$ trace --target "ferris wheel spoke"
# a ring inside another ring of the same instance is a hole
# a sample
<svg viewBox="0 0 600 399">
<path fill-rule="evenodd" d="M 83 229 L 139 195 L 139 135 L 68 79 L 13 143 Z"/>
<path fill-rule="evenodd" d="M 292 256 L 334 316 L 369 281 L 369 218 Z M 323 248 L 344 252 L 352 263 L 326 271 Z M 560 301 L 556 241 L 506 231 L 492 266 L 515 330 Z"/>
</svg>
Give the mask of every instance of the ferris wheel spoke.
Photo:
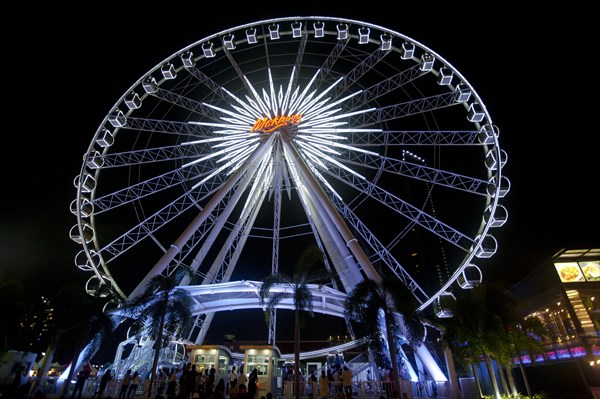
<svg viewBox="0 0 600 399">
<path fill-rule="evenodd" d="M 251 202 L 251 206 L 247 207 L 239 223 L 235 224 L 221 246 L 221 250 L 215 259 L 202 284 L 211 284 L 224 282 L 228 282 L 232 276 L 258 214 L 267 194 L 267 190 L 263 188 L 255 193 Z"/>
<path fill-rule="evenodd" d="M 183 195 L 173 202 L 156 213 L 152 215 L 119 236 L 105 246 L 97 250 L 97 253 L 102 256 L 105 263 L 109 263 L 113 260 L 138 244 L 172 220 L 173 220 L 187 210 L 195 207 L 198 199 L 191 198 L 189 195 Z"/>
<path fill-rule="evenodd" d="M 142 182 L 137 183 L 131 186 L 124 187 L 108 194 L 93 199 L 92 203 L 94 207 L 94 214 L 98 215 L 128 203 L 135 201 L 163 190 L 172 188 L 183 184 L 186 180 L 180 170 L 175 170 L 156 176 L 152 177 Z"/>
<path fill-rule="evenodd" d="M 98 215 L 114 209 L 131 202 L 159 193 L 164 190 L 173 188 L 193 179 L 210 175 L 215 170 L 217 165 L 211 162 L 204 162 L 206 163 L 193 165 L 188 168 L 186 173 L 179 169 L 149 178 L 136 184 L 121 188 L 92 200 L 91 203 L 94 209 L 94 214 Z M 211 192 L 217 189 L 222 183 L 226 176 L 218 176 L 203 187 L 203 190 L 198 192 Z"/>
<path fill-rule="evenodd" d="M 223 181 L 208 183 L 202 186 L 202 190 L 193 191 L 180 196 L 153 214 L 147 217 L 141 222 L 122 234 L 107 245 L 97 250 L 97 254 L 102 257 L 105 263 L 109 263 L 144 240 L 188 210 L 197 207 L 197 203 L 202 201 L 220 189 L 224 185 Z M 209 216 L 210 223 L 215 223 L 215 216 Z"/>
<path fill-rule="evenodd" d="M 185 110 L 191 111 L 198 116 L 204 117 L 216 122 L 219 122 L 220 114 L 213 109 L 197 101 L 180 94 L 165 90 L 161 89 L 151 95 L 165 102 L 173 105 Z"/>
<path fill-rule="evenodd" d="M 94 158 L 95 163 L 99 165 L 103 169 L 118 167 L 122 167 L 135 166 L 147 163 L 163 162 L 168 161 L 195 158 L 202 155 L 198 153 L 197 148 L 192 146 L 186 146 L 177 145 L 173 146 L 161 147 L 147 149 L 143 149 L 112 154 L 100 155 Z"/>
<path fill-rule="evenodd" d="M 391 253 L 368 228 L 362 221 L 344 202 L 334 195 L 329 194 L 330 198 L 338 210 L 354 229 L 373 250 L 372 258 L 374 263 L 381 262 L 387 266 L 413 293 L 419 302 L 423 303 L 428 297 L 423 290 L 407 271 L 401 265 L 399 261 L 395 259 Z"/>
<path fill-rule="evenodd" d="M 435 234 L 450 243 L 467 252 L 474 243 L 473 239 L 449 226 L 432 216 L 410 204 L 404 200 L 376 185 L 359 178 L 355 175 L 333 165 L 329 165 L 328 170 L 324 172 L 358 191 L 371 197 L 379 202 L 383 205 L 392 209 L 403 216 Z"/>
<path fill-rule="evenodd" d="M 210 271 L 204 271 L 199 268 L 207 251 L 211 250 L 214 241 L 212 238 L 221 231 L 226 221 L 227 211 L 230 206 L 230 201 L 235 192 L 228 192 L 220 203 L 215 208 L 210 216 L 199 225 L 181 246 L 179 251 L 167 267 L 176 266 L 180 264 L 186 264 L 187 259 L 196 253 L 189 263 L 189 267 L 197 274 L 203 277 L 205 281 L 208 277 Z M 180 283 L 185 286 L 190 279 L 186 279 Z M 196 249 L 199 245 L 201 246 L 197 252 Z"/>
<path fill-rule="evenodd" d="M 212 217 L 205 220 L 193 233 L 181 247 L 180 251 L 172 261 L 177 265 L 184 263 L 186 258 L 193 253 L 196 247 L 201 244 L 200 249 L 196 251 L 196 255 L 189 262 L 191 269 L 197 274 L 203 277 L 203 284 L 224 282 L 228 280 L 235 267 L 235 262 L 229 261 L 231 250 L 238 247 L 234 242 L 239 239 L 240 233 L 246 226 L 245 222 L 250 211 L 256 212 L 262 203 L 264 196 L 257 205 L 256 200 L 250 201 L 253 205 L 249 207 L 245 207 L 246 211 L 232 229 L 228 239 L 222 245 L 221 255 L 217 257 L 218 261 L 213 264 L 209 270 L 203 271 L 199 269 L 206 255 L 217 241 L 217 237 L 227 222 L 233 208 L 239 201 L 244 187 L 239 188 L 239 182 L 233 190 L 229 191 L 215 208 Z M 185 278 L 180 284 L 185 285 L 190 282 L 190 278 Z M 226 269 L 219 275 L 219 269 Z M 248 236 L 249 230 L 243 234 Z"/>
<path fill-rule="evenodd" d="M 191 124 L 187 122 L 175 121 L 159 120 L 148 118 L 144 118 L 129 116 L 128 115 L 126 128 L 134 129 L 140 132 L 150 132 L 153 134 L 168 134 L 185 141 L 190 140 L 189 137 L 199 139 L 215 137 L 215 134 L 211 128 L 203 125 Z"/>
<path fill-rule="evenodd" d="M 230 191 L 223 199 L 213 213 L 219 215 L 212 220 L 206 220 L 203 224 L 203 228 L 195 231 L 182 248 L 181 252 L 177 257 L 184 258 L 191 254 L 197 243 L 203 242 L 201 246 L 194 256 L 190 263 L 193 271 L 198 272 L 208 252 L 212 250 L 214 245 L 218 242 L 218 238 L 234 208 L 240 200 L 245 187 L 238 185 L 235 190 Z M 259 201 L 254 200 L 252 207 L 247 207 L 245 212 L 231 230 L 227 239 L 220 245 L 221 249 L 215 261 L 206 271 L 202 271 L 204 276 L 202 284 L 210 284 L 228 281 L 235 267 L 236 261 L 231 253 L 235 249 L 239 247 L 240 236 L 248 236 L 247 220 L 252 218 L 250 212 L 256 212 L 264 198 L 264 193 Z M 180 283 L 185 286 L 191 279 L 187 278 Z"/>
<path fill-rule="evenodd" d="M 381 170 L 386 173 L 415 179 L 435 185 L 444 186 L 458 190 L 462 190 L 473 194 L 486 196 L 489 185 L 488 181 L 433 168 L 407 161 L 355 151 L 346 151 L 337 156 L 333 159 L 359 167 L 369 168 L 375 170 Z"/>
<path fill-rule="evenodd" d="M 337 74 L 335 73 L 333 68 L 343 52 L 348 42 L 344 40 L 340 40 L 334 45 L 326 58 L 323 62 L 319 67 L 319 70 L 323 73 L 320 73 L 317 79 L 315 86 L 318 89 L 331 86 L 332 82 L 337 80 Z"/>
<path fill-rule="evenodd" d="M 230 52 L 225 49 L 224 52 L 226 56 L 230 63 L 230 66 L 235 70 L 237 77 L 237 78 L 240 83 L 245 89 L 247 93 L 251 93 L 251 88 L 247 80 L 243 71 L 240 67 L 240 66 L 237 62 L 234 57 Z M 227 101 L 227 99 L 224 100 Z"/>
<path fill-rule="evenodd" d="M 298 86 L 298 79 L 305 53 L 307 43 L 309 36 L 306 30 L 302 31 L 295 58 L 293 66 L 293 72 L 291 75 L 290 83 L 291 82 L 296 86 Z"/>
<path fill-rule="evenodd" d="M 201 84 L 205 86 L 209 89 L 209 93 L 214 97 L 206 100 L 215 101 L 216 98 L 226 102 L 230 99 L 229 98 L 221 86 L 198 68 L 193 66 L 184 69 L 193 76 Z M 230 56 L 229 52 L 225 50 L 225 53 Z M 229 60 L 233 63 L 232 64 L 236 65 L 232 59 Z"/>
<path fill-rule="evenodd" d="M 361 78 L 367 73 L 378 63 L 386 57 L 389 53 L 389 51 L 382 51 L 378 49 L 367 56 L 351 70 L 346 73 L 343 81 L 337 86 L 333 92 L 333 99 L 338 98 L 341 96 L 354 85 L 361 80 Z M 358 108 L 358 105 L 353 107 L 352 104 L 348 104 L 350 110 Z M 362 106 L 368 102 L 363 100 L 359 105 Z M 367 96 L 364 96 L 359 99 L 365 100 Z M 385 84 L 384 83 L 376 86 L 381 87 Z M 387 85 L 388 89 L 393 86 Z M 370 100 L 377 97 L 367 98 Z M 370 88 L 364 91 L 369 91 Z M 394 80 L 390 78 L 389 80 Z"/>
<path fill-rule="evenodd" d="M 383 80 L 369 87 L 362 90 L 360 95 L 348 102 L 349 109 L 356 109 L 362 107 L 379 98 L 389 93 L 394 92 L 405 85 L 410 83 L 427 74 L 421 70 L 418 65 L 415 65 Z"/>
<path fill-rule="evenodd" d="M 382 145 L 393 146 L 404 146 L 408 145 L 413 146 L 448 146 L 475 145 L 479 146 L 483 145 L 479 139 L 481 132 L 477 130 L 418 130 L 410 131 L 388 130 L 374 130 L 363 132 L 349 132 L 345 134 L 345 142 L 350 145 L 364 147 L 377 147 Z"/>
<path fill-rule="evenodd" d="M 378 108 L 375 112 L 358 114 L 353 119 L 352 126 L 359 127 L 378 125 L 388 121 L 393 121 L 402 118 L 441 109 L 447 107 L 451 107 L 460 104 L 455 101 L 455 97 L 453 93 L 445 93 L 429 97 L 388 106 Z"/>
<path fill-rule="evenodd" d="M 228 192 L 233 192 L 240 193 L 244 191 L 244 187 L 249 185 L 249 179 L 241 178 L 250 170 L 254 170 L 257 166 L 253 163 L 260 159 L 269 147 L 272 140 L 272 136 L 271 139 L 264 142 L 261 147 L 257 148 L 249 158 L 247 164 L 242 168 L 237 170 L 219 189 L 209 200 L 207 204 L 190 223 L 188 227 L 184 230 L 167 251 L 148 273 L 144 279 L 139 283 L 130 296 L 134 297 L 140 294 L 144 290 L 146 285 L 150 278 L 163 272 L 173 260 L 177 257 L 181 247 L 192 237 L 197 228 L 209 218 Z"/>
</svg>

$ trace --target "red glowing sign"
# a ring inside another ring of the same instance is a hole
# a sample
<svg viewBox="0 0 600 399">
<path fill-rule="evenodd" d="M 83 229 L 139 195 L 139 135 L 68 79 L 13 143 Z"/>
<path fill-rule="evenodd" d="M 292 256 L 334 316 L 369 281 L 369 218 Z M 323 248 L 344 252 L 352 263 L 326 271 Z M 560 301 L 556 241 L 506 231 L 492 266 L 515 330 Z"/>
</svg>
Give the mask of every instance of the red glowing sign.
<svg viewBox="0 0 600 399">
<path fill-rule="evenodd" d="M 261 131 L 265 133 L 272 132 L 280 128 L 289 124 L 297 125 L 301 120 L 303 114 L 294 114 L 288 116 L 284 115 L 278 116 L 271 118 L 266 117 L 261 119 L 257 119 L 257 120 L 249 132 L 254 132 Z"/>
</svg>

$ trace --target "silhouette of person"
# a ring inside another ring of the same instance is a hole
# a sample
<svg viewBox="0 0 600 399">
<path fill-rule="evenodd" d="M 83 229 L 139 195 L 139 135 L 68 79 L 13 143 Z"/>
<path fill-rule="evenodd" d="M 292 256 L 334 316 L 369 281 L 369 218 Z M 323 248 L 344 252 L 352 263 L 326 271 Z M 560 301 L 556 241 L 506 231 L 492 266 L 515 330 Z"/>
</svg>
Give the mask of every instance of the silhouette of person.
<svg viewBox="0 0 600 399">
<path fill-rule="evenodd" d="M 120 389 L 119 394 L 119 399 L 126 399 L 127 393 L 132 377 L 131 372 L 133 372 L 129 369 L 124 376 L 123 380 L 122 380 Z"/>
<path fill-rule="evenodd" d="M 248 395 L 250 398 L 254 398 L 257 392 L 258 375 L 258 371 L 255 367 L 250 374 L 248 381 Z"/>
<path fill-rule="evenodd" d="M 347 397 L 347 398 L 351 398 L 352 396 L 352 382 L 353 374 L 351 369 L 345 365 L 343 367 L 342 378 L 343 390 Z"/>
<path fill-rule="evenodd" d="M 71 395 L 71 399 L 74 399 L 77 393 L 77 395 L 78 399 L 81 399 L 82 394 L 85 383 L 90 374 L 88 370 L 84 368 L 79 372 L 76 383 L 75 384 L 74 389 Z"/>
<path fill-rule="evenodd" d="M 102 377 L 101 378 L 98 391 L 92 395 L 92 399 L 96 397 L 100 398 L 101 399 L 104 392 L 109 381 L 113 379 L 112 375 L 111 370 L 106 370 Z"/>
<path fill-rule="evenodd" d="M 136 392 L 139 385 L 141 379 L 141 375 L 136 371 L 133 375 L 131 381 L 130 385 L 129 383 L 129 388 L 127 392 L 127 399 L 128 399 L 132 398 L 136 396 Z"/>
<path fill-rule="evenodd" d="M 240 399 L 253 399 L 250 395 L 245 384 L 239 384 L 238 394 L 237 398 Z"/>
</svg>

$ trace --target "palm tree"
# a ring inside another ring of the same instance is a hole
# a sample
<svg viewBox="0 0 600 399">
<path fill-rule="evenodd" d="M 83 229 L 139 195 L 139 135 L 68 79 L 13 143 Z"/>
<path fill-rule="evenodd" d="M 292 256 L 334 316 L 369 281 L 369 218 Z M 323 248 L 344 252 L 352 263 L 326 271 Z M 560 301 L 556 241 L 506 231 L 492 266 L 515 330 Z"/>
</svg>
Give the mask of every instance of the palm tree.
<svg viewBox="0 0 600 399">
<path fill-rule="evenodd" d="M 514 358 L 518 359 L 519 368 L 522 375 L 527 395 L 531 397 L 533 394 L 521 358 L 521 352 L 528 352 L 533 363 L 535 363 L 536 354 L 544 353 L 542 339 L 550 334 L 539 318 L 534 316 L 530 316 L 521 319 L 509 326 L 507 333 L 510 339 L 510 344 L 504 348 L 506 352 L 502 354 L 495 354 L 496 359 L 503 363 L 507 370 L 511 370 Z M 510 388 L 514 397 L 517 395 L 516 386 L 512 377 L 512 373 L 507 372 L 509 379 Z"/>
<path fill-rule="evenodd" d="M 382 323 L 385 327 L 385 331 L 392 368 L 393 375 L 398 377 L 399 373 L 396 345 L 398 332 L 401 332 L 408 343 L 414 346 L 421 345 L 426 330 L 417 311 L 416 301 L 411 291 L 398 278 L 386 276 L 379 282 L 370 279 L 366 279 L 356 285 L 347 298 L 345 304 L 345 315 L 352 322 L 358 326 L 357 332 L 365 335 L 374 346 L 379 346 L 383 338 Z M 402 316 L 402 331 L 397 331 L 395 315 Z M 394 382 L 394 390 L 400 392 L 399 378 L 395 377 Z"/>
<path fill-rule="evenodd" d="M 301 312 L 308 312 L 310 316 L 314 316 L 310 289 L 309 284 L 323 283 L 331 278 L 331 273 L 324 268 L 323 255 L 318 246 L 309 246 L 304 250 L 299 259 L 292 276 L 281 273 L 272 274 L 263 278 L 259 293 L 261 306 L 266 306 L 265 316 L 266 322 L 270 323 L 271 312 L 275 310 L 278 304 L 286 299 L 293 299 L 295 324 L 294 329 L 294 357 L 295 361 L 294 380 L 294 390 L 296 399 L 300 399 L 300 334 Z M 282 291 L 270 292 L 275 287 L 283 287 Z"/>
<path fill-rule="evenodd" d="M 148 397 L 151 397 L 160 357 L 160 350 L 167 346 L 172 339 L 188 331 L 192 325 L 192 299 L 188 291 L 180 289 L 178 285 L 182 278 L 193 273 L 189 268 L 180 266 L 172 273 L 168 275 L 158 275 L 151 278 L 142 294 L 138 297 L 132 299 L 126 306 L 128 315 L 135 320 L 131 327 L 133 332 L 138 334 L 145 333 L 154 341 L 154 353 Z"/>
<path fill-rule="evenodd" d="M 456 301 L 449 306 L 454 317 L 443 320 L 446 327 L 446 335 L 453 352 L 461 362 L 467 362 L 471 368 L 481 395 L 482 390 L 475 367 L 483 357 L 488 367 L 488 359 L 492 350 L 489 345 L 495 345 L 494 341 L 500 339 L 502 327 L 498 319 L 488 311 L 484 295 L 485 287 L 481 285 L 471 290 L 462 292 L 456 296 Z M 495 374 L 491 373 L 490 377 L 497 397 L 499 393 Z"/>
<path fill-rule="evenodd" d="M 506 362 L 508 350 L 514 353 L 511 331 L 517 326 L 519 319 L 516 312 L 517 306 L 516 300 L 501 282 L 486 282 L 470 290 L 461 292 L 450 306 L 454 317 L 446 319 L 442 322 L 446 327 L 447 340 L 458 359 L 466 360 L 472 366 L 483 358 L 487 367 L 494 392 L 496 397 L 500 397 L 499 386 L 492 365 L 492 358 L 496 359 L 499 363 Z M 474 373 L 477 383 L 477 374 Z"/>
</svg>

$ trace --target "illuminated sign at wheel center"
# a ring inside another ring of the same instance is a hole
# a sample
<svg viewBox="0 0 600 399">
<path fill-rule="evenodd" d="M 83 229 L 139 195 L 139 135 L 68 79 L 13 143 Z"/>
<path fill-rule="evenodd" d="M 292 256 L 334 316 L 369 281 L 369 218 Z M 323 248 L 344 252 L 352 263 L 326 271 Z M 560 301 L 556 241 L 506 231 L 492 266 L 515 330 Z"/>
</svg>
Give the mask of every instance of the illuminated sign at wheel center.
<svg viewBox="0 0 600 399">
<path fill-rule="evenodd" d="M 284 115 L 276 116 L 273 118 L 266 117 L 264 118 L 259 118 L 251 128 L 250 132 L 256 132 L 261 131 L 265 133 L 269 133 L 274 131 L 282 127 L 289 125 L 295 125 L 299 124 L 302 118 L 302 114 L 294 114 L 290 115 Z"/>
</svg>

